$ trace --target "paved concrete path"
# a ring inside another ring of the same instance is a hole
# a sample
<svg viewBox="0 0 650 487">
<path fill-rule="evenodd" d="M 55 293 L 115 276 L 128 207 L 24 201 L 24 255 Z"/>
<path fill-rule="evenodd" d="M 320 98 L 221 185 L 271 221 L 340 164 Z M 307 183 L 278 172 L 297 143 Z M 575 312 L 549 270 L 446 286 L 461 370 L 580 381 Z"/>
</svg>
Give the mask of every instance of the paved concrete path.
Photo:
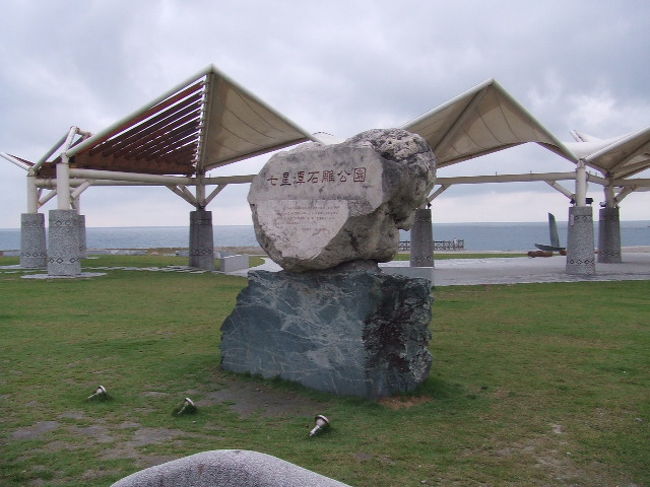
<svg viewBox="0 0 650 487">
<path fill-rule="evenodd" d="M 639 280 L 650 280 L 650 253 L 629 253 L 623 255 L 624 264 L 596 264 L 596 271 L 594 275 L 588 276 L 574 276 L 566 274 L 565 270 L 566 262 L 566 256 L 555 256 L 547 258 L 501 258 L 440 260 L 435 262 L 434 281 L 436 286 L 485 284 L 505 284 L 553 282 L 606 281 Z"/>
<path fill-rule="evenodd" d="M 650 280 L 650 252 L 623 252 L 624 263 L 618 264 L 596 264 L 596 273 L 591 276 L 571 276 L 565 273 L 566 257 L 556 256 L 545 258 L 531 258 L 525 257 L 513 258 L 453 259 L 435 260 L 434 285 L 439 286 L 489 284 L 507 284 L 549 282 L 608 281 L 635 280 Z M 126 270 L 158 272 L 177 272 L 201 274 L 211 272 L 184 266 L 152 267 L 84 267 L 84 271 Z M 20 274 L 27 278 L 35 278 L 46 279 L 50 278 L 40 270 L 24 269 L 16 266 L 0 266 L 0 274 Z M 254 268 L 228 273 L 232 275 L 246 277 L 249 271 L 256 270 L 278 271 L 282 269 L 267 257 L 264 264 Z M 407 266 L 409 262 L 401 261 L 394 261 L 380 264 L 383 267 L 392 267 Z"/>
<path fill-rule="evenodd" d="M 487 284 L 506 284 L 550 282 L 607 281 L 630 280 L 650 280 L 650 253 L 646 252 L 623 253 L 624 264 L 596 264 L 596 273 L 591 276 L 571 276 L 565 273 L 566 257 L 560 255 L 547 258 L 533 258 L 525 257 L 509 258 L 455 259 L 435 260 L 434 282 L 436 286 Z M 269 259 L 265 259 L 265 263 L 255 268 L 234 273 L 235 275 L 246 276 L 250 270 L 280 271 L 280 267 Z M 379 265 L 383 267 L 407 266 L 409 262 L 393 261 Z"/>
</svg>

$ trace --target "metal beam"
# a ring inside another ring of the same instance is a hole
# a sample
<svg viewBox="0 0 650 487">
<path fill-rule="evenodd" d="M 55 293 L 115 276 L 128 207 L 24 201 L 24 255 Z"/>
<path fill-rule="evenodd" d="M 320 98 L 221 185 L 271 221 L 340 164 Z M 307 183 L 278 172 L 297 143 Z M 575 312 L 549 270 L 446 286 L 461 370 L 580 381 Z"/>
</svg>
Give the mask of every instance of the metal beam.
<svg viewBox="0 0 650 487">
<path fill-rule="evenodd" d="M 7 153 L 1 151 L 0 156 L 24 170 L 29 171 L 29 170 L 31 166 L 11 155 Z"/>
<path fill-rule="evenodd" d="M 427 197 L 427 201 L 430 203 L 441 194 L 449 188 L 449 185 L 441 185 L 437 190 L 432 193 Z"/>
<path fill-rule="evenodd" d="M 43 197 L 39 199 L 38 204 L 39 207 L 43 207 L 46 203 L 57 195 L 57 191 L 58 190 L 54 189 L 51 191 Z"/>
<path fill-rule="evenodd" d="M 228 185 L 225 184 L 221 184 L 223 185 L 219 185 L 205 198 L 204 207 L 207 207 L 210 202 Z"/>
<path fill-rule="evenodd" d="M 106 180 L 143 183 L 149 183 L 158 184 L 164 186 L 181 184 L 188 185 L 196 185 L 198 179 L 181 176 L 173 176 L 157 175 L 141 173 L 135 173 L 120 171 L 115 171 L 88 169 L 81 169 L 71 168 L 70 171 L 71 176 L 87 179 Z M 248 175 L 244 175 L 213 177 L 203 178 L 206 185 L 216 184 L 243 184 L 250 183 L 256 175 L 252 174 Z"/>
<path fill-rule="evenodd" d="M 70 171 L 71 176 L 74 176 L 89 179 L 106 179 L 127 181 L 155 183 L 162 185 L 190 184 L 191 178 L 179 176 L 173 176 L 157 175 L 141 173 L 135 173 L 120 171 L 113 171 L 90 169 L 82 169 L 72 168 Z"/>
<path fill-rule="evenodd" d="M 575 194 L 573 193 L 569 190 L 565 188 L 555 181 L 544 181 L 548 184 L 553 188 L 567 197 L 568 199 L 573 200 L 575 199 Z"/>
<path fill-rule="evenodd" d="M 616 179 L 611 182 L 612 186 L 621 187 L 633 187 L 637 188 L 644 187 L 650 187 L 650 178 L 640 178 L 638 179 L 633 179 L 629 180 L 623 179 Z"/>
<path fill-rule="evenodd" d="M 484 175 L 474 176 L 446 177 L 436 177 L 436 184 L 446 185 L 461 184 L 499 183 L 512 182 L 546 181 L 567 180 L 575 180 L 576 176 L 575 172 L 559 172 L 557 173 L 539 173 L 507 174 Z"/>
<path fill-rule="evenodd" d="M 251 183 L 256 176 L 255 174 L 250 174 L 248 175 L 225 176 L 219 177 L 208 177 L 204 179 L 205 183 L 208 184 L 226 185 L 229 184 L 244 184 Z"/>
<path fill-rule="evenodd" d="M 91 180 L 86 180 L 77 186 L 75 190 L 71 192 L 71 196 L 73 199 L 77 199 L 83 192 L 91 186 L 93 185 L 93 181 Z"/>
<path fill-rule="evenodd" d="M 193 206 L 197 207 L 197 202 L 193 195 L 185 188 L 172 185 L 168 185 L 167 188 Z"/>
<path fill-rule="evenodd" d="M 629 187 L 625 188 L 616 195 L 616 201 L 619 203 L 627 196 L 632 193 L 636 191 L 636 188 L 632 187 Z"/>
</svg>

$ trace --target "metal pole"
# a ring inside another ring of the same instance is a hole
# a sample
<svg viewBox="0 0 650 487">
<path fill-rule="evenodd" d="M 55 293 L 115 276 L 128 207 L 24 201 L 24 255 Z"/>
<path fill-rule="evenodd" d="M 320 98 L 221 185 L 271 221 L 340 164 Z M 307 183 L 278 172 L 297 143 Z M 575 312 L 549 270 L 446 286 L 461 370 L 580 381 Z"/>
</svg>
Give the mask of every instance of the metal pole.
<svg viewBox="0 0 650 487">
<path fill-rule="evenodd" d="M 575 187 L 576 185 L 575 205 L 581 207 L 586 206 L 587 179 L 586 167 L 584 162 L 581 158 L 577 165 L 576 172 L 576 180 Z"/>
<path fill-rule="evenodd" d="M 71 209 L 70 187 L 70 177 L 69 158 L 66 153 L 72 144 L 73 139 L 77 132 L 77 127 L 72 126 L 69 131 L 63 146 L 63 150 L 61 154 L 61 162 L 56 165 L 57 195 L 57 199 L 58 203 L 57 208 L 60 210 L 67 210 Z"/>
<path fill-rule="evenodd" d="M 205 190 L 204 173 L 197 173 L 196 182 L 196 209 L 204 209 L 206 205 L 205 198 L 206 194 Z"/>
<path fill-rule="evenodd" d="M 22 161 L 14 157 L 9 154 L 2 152 L 1 154 L 0 152 L 0 157 L 2 157 L 11 162 L 22 169 L 28 171 L 30 170 L 30 166 Z"/>
<path fill-rule="evenodd" d="M 618 206 L 617 203 L 614 191 L 614 188 L 611 186 L 606 186 L 605 188 L 604 186 L 604 191 L 606 207 L 614 208 Z"/>
<path fill-rule="evenodd" d="M 36 178 L 33 176 L 27 175 L 27 213 L 34 214 L 38 212 L 38 191 L 35 180 Z"/>
<path fill-rule="evenodd" d="M 71 209 L 70 186 L 69 175 L 69 167 L 68 163 L 63 161 L 56 166 L 57 196 L 57 208 L 60 210 L 67 210 Z"/>
</svg>

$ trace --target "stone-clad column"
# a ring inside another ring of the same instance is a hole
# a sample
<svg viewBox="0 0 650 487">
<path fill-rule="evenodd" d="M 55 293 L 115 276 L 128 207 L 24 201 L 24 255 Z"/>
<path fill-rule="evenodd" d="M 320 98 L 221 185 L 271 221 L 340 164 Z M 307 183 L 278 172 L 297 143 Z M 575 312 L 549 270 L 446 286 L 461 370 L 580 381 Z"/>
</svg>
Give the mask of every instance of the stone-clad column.
<svg viewBox="0 0 650 487">
<path fill-rule="evenodd" d="M 414 223 L 411 229 L 410 236 L 410 267 L 434 267 L 433 254 L 433 238 L 431 208 L 419 208 L 415 210 L 415 216 Z"/>
<path fill-rule="evenodd" d="M 598 254 L 598 263 L 622 263 L 621 252 L 619 207 L 604 207 L 599 210 Z"/>
<path fill-rule="evenodd" d="M 571 206 L 569 210 L 568 235 L 567 240 L 566 273 L 574 275 L 590 275 L 595 273 L 594 242 L 592 208 L 589 206 Z"/>
<path fill-rule="evenodd" d="M 44 217 L 43 213 L 25 213 L 21 215 L 21 243 L 20 266 L 24 268 L 45 268 L 47 264 L 47 260 L 46 237 Z"/>
<path fill-rule="evenodd" d="M 79 245 L 79 258 L 84 260 L 87 256 L 86 239 L 86 234 L 85 215 L 78 215 Z"/>
<path fill-rule="evenodd" d="M 81 266 L 79 256 L 79 219 L 76 210 L 50 210 L 49 215 L 48 250 L 48 260 L 47 269 L 49 275 L 58 276 L 75 276 L 81 274 Z"/>
<path fill-rule="evenodd" d="M 213 240 L 212 212 L 204 210 L 197 210 L 190 212 L 189 264 L 190 266 L 211 271 L 215 269 L 214 247 Z"/>
</svg>

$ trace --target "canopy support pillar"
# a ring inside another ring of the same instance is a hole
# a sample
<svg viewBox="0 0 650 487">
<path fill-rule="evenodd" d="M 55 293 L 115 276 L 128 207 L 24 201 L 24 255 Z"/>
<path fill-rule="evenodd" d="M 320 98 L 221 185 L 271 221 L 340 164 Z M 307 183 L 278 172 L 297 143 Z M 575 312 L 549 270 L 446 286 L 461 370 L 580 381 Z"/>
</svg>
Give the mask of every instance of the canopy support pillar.
<svg viewBox="0 0 650 487">
<path fill-rule="evenodd" d="M 190 212 L 189 258 L 189 266 L 210 271 L 215 271 L 215 262 L 213 236 L 212 216 L 212 212 L 202 209 L 198 209 Z"/>
<path fill-rule="evenodd" d="M 45 268 L 47 264 L 46 231 L 45 230 L 45 219 L 42 213 L 35 212 L 21 213 L 21 241 L 20 266 L 24 268 Z"/>
<path fill-rule="evenodd" d="M 433 252 L 433 237 L 431 208 L 417 208 L 415 212 L 414 222 L 410 234 L 410 267 L 434 267 Z"/>
<path fill-rule="evenodd" d="M 49 275 L 56 276 L 76 276 L 81 274 L 80 251 L 80 219 L 77 210 L 73 209 L 71 204 L 69 156 L 65 153 L 71 146 L 77 131 L 77 127 L 71 127 L 63 146 L 61 156 L 61 161 L 56 166 L 57 209 L 49 212 L 48 252 L 47 269 Z"/>
<path fill-rule="evenodd" d="M 39 195 L 34 176 L 28 174 L 27 179 L 27 212 L 21 215 L 21 241 L 20 266 L 24 268 L 45 268 L 47 263 L 46 233 L 45 230 L 44 215 L 38 212 L 38 203 Z"/>
<path fill-rule="evenodd" d="M 605 196 L 605 201 L 604 206 L 600 208 L 599 213 L 598 244 L 598 263 L 622 263 L 620 229 L 620 214 L 613 187 L 608 186 L 604 188 Z"/>
<path fill-rule="evenodd" d="M 592 208 L 589 206 L 573 206 L 569 208 L 566 266 L 566 273 L 572 275 L 591 275 L 595 273 L 594 245 L 593 223 Z"/>
</svg>

